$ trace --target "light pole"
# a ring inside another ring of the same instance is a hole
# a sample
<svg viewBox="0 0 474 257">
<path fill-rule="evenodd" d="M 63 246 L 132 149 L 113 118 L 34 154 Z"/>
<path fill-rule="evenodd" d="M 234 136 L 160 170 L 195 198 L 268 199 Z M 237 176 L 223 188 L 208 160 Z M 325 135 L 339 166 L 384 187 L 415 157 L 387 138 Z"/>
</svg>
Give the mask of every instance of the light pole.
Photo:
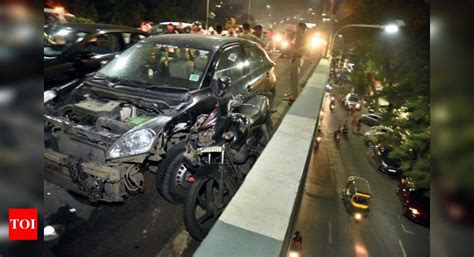
<svg viewBox="0 0 474 257">
<path fill-rule="evenodd" d="M 209 16 L 209 4 L 210 0 L 207 0 L 206 13 L 206 30 L 208 30 Z"/>
<path fill-rule="evenodd" d="M 386 31 L 388 33 L 395 33 L 399 31 L 399 25 L 393 24 L 384 25 L 378 24 L 349 24 L 339 28 L 332 36 L 330 39 L 330 43 L 328 51 L 328 55 L 332 55 L 333 48 L 336 37 L 339 33 L 341 31 L 344 29 L 351 27 L 372 28 L 382 29 Z"/>
<path fill-rule="evenodd" d="M 251 4 L 251 0 L 249 0 L 248 8 L 248 12 L 247 23 L 251 24 L 250 23 L 250 18 Z"/>
</svg>

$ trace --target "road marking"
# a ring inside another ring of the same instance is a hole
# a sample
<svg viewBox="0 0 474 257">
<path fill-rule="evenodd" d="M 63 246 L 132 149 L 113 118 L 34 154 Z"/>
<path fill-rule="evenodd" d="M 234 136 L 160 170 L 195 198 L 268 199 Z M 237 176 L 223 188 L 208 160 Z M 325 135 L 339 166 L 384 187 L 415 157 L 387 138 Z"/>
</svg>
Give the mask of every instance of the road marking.
<svg viewBox="0 0 474 257">
<path fill-rule="evenodd" d="M 402 243 L 400 239 L 398 241 L 402 251 L 403 257 L 407 257 L 405 250 Z"/>
<path fill-rule="evenodd" d="M 412 234 L 413 234 L 413 232 L 406 229 L 404 225 L 405 224 L 401 224 L 402 229 L 405 233 Z"/>
<path fill-rule="evenodd" d="M 329 242 L 331 245 L 332 241 L 332 231 L 331 226 L 332 228 L 331 224 L 332 226 L 331 222 L 328 222 L 329 234 Z"/>
</svg>

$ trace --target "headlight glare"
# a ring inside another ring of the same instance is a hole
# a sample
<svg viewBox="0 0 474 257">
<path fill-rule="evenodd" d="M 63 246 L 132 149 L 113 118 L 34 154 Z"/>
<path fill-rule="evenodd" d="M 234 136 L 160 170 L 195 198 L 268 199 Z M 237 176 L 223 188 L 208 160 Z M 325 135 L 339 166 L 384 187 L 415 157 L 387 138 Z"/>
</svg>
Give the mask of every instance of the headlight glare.
<svg viewBox="0 0 474 257">
<path fill-rule="evenodd" d="M 142 130 L 137 130 L 129 133 L 125 135 L 119 139 L 113 144 L 108 153 L 108 159 L 112 159 L 140 154 L 145 153 L 150 150 L 153 144 L 156 134 L 153 130 L 149 129 L 140 129 Z"/>
</svg>

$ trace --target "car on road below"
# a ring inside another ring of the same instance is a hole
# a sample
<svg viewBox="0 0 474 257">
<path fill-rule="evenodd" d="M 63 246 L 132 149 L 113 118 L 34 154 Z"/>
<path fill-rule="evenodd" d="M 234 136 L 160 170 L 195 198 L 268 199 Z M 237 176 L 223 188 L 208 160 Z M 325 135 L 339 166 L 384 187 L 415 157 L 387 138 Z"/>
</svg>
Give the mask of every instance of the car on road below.
<svg viewBox="0 0 474 257">
<path fill-rule="evenodd" d="M 360 100 L 358 95 L 354 93 L 349 93 L 345 96 L 344 101 L 344 105 L 346 109 L 350 109 L 349 108 L 355 107 L 355 109 L 360 110 L 361 108 Z"/>
<path fill-rule="evenodd" d="M 394 158 L 390 156 L 391 148 L 390 146 L 383 146 L 379 144 L 373 147 L 374 153 L 373 157 L 375 161 L 379 171 L 393 175 L 400 175 L 402 172 L 401 166 L 402 162 L 399 158 Z"/>
<path fill-rule="evenodd" d="M 56 23 L 49 26 L 45 27 L 43 36 L 44 44 L 43 48 L 44 52 L 44 86 L 46 90 L 84 76 L 85 75 L 97 71 L 106 62 L 110 61 L 118 54 L 140 40 L 147 37 L 147 33 L 132 27 L 98 24 L 76 24 L 70 23 L 62 24 Z"/>
<path fill-rule="evenodd" d="M 189 137 L 191 127 L 200 115 L 208 113 L 218 105 L 224 107 L 233 95 L 252 92 L 266 95 L 271 106 L 275 94 L 276 78 L 274 71 L 274 64 L 262 48 L 255 43 L 243 39 L 183 34 L 151 36 L 140 41 L 106 64 L 103 68 L 81 80 L 72 82 L 44 92 L 44 140 L 45 178 L 51 182 L 69 190 L 88 197 L 91 202 L 97 201 L 118 202 L 123 201 L 126 196 L 136 194 L 143 191 L 145 183 L 143 173 L 149 170 L 159 174 L 162 161 L 173 148 L 177 147 Z M 228 86 L 222 87 L 224 80 Z M 212 136 L 205 133 L 202 137 Z"/>
<path fill-rule="evenodd" d="M 380 141 L 379 138 L 387 136 L 390 136 L 394 134 L 394 130 L 392 128 L 385 126 L 373 126 L 375 127 L 371 127 L 371 129 L 364 134 L 364 139 L 363 139 L 365 144 L 371 146 L 369 145 L 374 145 L 378 143 Z"/>
<path fill-rule="evenodd" d="M 400 198 L 402 203 L 403 215 L 415 222 L 429 227 L 430 219 L 430 200 L 428 195 L 429 191 L 426 191 L 416 188 L 416 185 L 410 177 L 402 177 L 399 182 L 397 194 L 398 194 Z"/>
<path fill-rule="evenodd" d="M 366 113 L 368 114 L 363 114 L 360 119 L 361 122 L 366 125 L 371 127 L 374 126 L 379 126 L 383 120 L 383 119 L 380 114 L 374 113 Z"/>
</svg>

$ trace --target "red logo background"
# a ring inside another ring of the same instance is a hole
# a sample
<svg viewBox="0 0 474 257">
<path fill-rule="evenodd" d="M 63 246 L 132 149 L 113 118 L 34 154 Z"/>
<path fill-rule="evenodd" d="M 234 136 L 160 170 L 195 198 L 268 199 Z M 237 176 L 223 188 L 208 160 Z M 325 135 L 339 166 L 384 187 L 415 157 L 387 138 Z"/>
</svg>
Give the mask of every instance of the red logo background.
<svg viewBox="0 0 474 257">
<path fill-rule="evenodd" d="M 38 214 L 37 209 L 33 208 L 25 208 L 21 209 L 9 209 L 9 240 L 38 240 Z"/>
</svg>

